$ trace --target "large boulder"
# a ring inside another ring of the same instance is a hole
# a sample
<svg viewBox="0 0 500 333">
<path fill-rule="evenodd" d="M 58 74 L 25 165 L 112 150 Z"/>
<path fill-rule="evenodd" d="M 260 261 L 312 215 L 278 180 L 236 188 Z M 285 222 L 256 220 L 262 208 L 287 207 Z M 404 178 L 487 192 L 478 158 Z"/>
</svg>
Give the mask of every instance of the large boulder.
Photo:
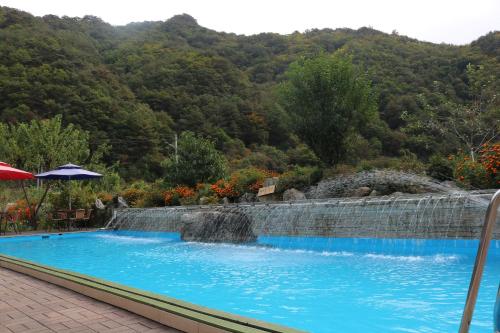
<svg viewBox="0 0 500 333">
<path fill-rule="evenodd" d="M 302 192 L 294 188 L 284 191 L 283 196 L 283 201 L 292 201 L 305 200 L 306 198 L 305 194 Z"/>
<path fill-rule="evenodd" d="M 257 238 L 252 229 L 252 221 L 245 213 L 226 210 L 213 211 L 185 213 L 181 218 L 182 222 L 181 231 L 181 239 L 185 241 L 205 242 L 226 243 L 242 243 L 255 242 Z"/>
<path fill-rule="evenodd" d="M 449 191 L 449 186 L 442 185 L 441 183 L 429 177 L 406 172 L 390 170 L 375 170 L 361 172 L 354 174 L 349 174 L 339 175 L 334 178 L 326 179 L 322 180 L 315 186 L 310 187 L 306 193 L 306 198 L 316 199 L 340 197 L 359 196 L 358 194 L 369 195 L 367 188 L 377 191 L 377 195 L 388 195 L 394 192 L 399 192 L 412 194 L 416 194 L 432 192 L 445 192 Z"/>
<path fill-rule="evenodd" d="M 94 205 L 96 209 L 102 210 L 106 208 L 102 201 L 98 198 L 97 198 Z"/>
<path fill-rule="evenodd" d="M 256 200 L 256 195 L 254 193 L 246 192 L 240 197 L 238 201 L 241 203 L 246 203 L 255 202 Z"/>
<path fill-rule="evenodd" d="M 350 193 L 350 196 L 355 197 L 362 197 L 367 196 L 372 192 L 371 188 L 366 186 L 362 186 L 355 189 Z"/>
<path fill-rule="evenodd" d="M 129 206 L 124 198 L 120 196 L 115 196 L 112 201 L 110 201 L 107 205 L 107 207 L 114 208 L 114 209 L 129 208 Z"/>
</svg>

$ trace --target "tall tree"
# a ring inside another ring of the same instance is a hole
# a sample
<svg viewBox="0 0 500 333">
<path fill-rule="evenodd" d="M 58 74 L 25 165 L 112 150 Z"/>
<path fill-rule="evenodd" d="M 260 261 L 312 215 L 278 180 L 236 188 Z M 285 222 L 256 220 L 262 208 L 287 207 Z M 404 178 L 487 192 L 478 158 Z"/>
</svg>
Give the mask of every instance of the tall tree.
<svg viewBox="0 0 500 333">
<path fill-rule="evenodd" d="M 376 100 L 369 81 L 365 74 L 361 73 L 352 63 L 350 58 L 338 54 L 328 55 L 323 53 L 311 58 L 304 58 L 291 64 L 286 74 L 288 80 L 281 86 L 284 107 L 294 116 L 294 123 L 297 133 L 311 148 L 321 160 L 330 165 L 338 163 L 345 157 L 347 138 L 352 134 L 358 132 L 369 120 L 377 118 L 376 105 Z"/>
<path fill-rule="evenodd" d="M 164 162 L 166 177 L 166 182 L 170 185 L 184 185 L 193 186 L 198 183 L 204 183 L 213 182 L 225 176 L 227 167 L 225 157 L 218 151 L 217 151 L 213 142 L 200 136 L 195 135 L 193 132 L 187 131 L 181 134 L 178 143 L 178 154 L 172 156 Z"/>
<path fill-rule="evenodd" d="M 59 165 L 70 162 L 75 163 L 87 164 L 92 162 L 92 154 L 90 150 L 89 139 L 89 133 L 81 130 L 71 124 L 66 127 L 62 125 L 62 118 L 60 115 L 51 119 L 41 120 L 34 120 L 29 123 L 20 123 L 16 125 L 10 125 L 0 124 L 0 160 L 5 160 L 21 168 L 35 172 L 42 172 L 54 168 Z M 96 156 L 102 157 L 102 150 L 107 148 L 103 145 Z"/>
</svg>

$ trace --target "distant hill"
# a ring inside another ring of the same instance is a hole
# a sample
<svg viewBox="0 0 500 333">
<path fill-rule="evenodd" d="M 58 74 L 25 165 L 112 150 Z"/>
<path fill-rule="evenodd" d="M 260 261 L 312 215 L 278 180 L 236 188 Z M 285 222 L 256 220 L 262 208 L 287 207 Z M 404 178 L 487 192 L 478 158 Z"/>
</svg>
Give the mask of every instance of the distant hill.
<svg viewBox="0 0 500 333">
<path fill-rule="evenodd" d="M 0 121 L 16 122 L 62 114 L 66 123 L 74 123 L 92 133 L 93 144 L 108 142 L 113 148 L 106 162 L 120 161 L 125 177 L 153 177 L 159 174 L 159 163 L 169 152 L 167 142 L 171 142 L 173 133 L 189 129 L 212 137 L 229 157 L 244 146 L 269 145 L 285 149 L 296 144 L 297 139 L 291 136 L 286 114 L 276 103 L 274 88 L 280 81 L 289 64 L 300 56 L 322 51 L 331 52 L 340 51 L 352 55 L 354 62 L 367 70 L 379 94 L 379 109 L 382 120 L 388 125 L 384 133 L 377 133 L 387 155 L 396 155 L 408 139 L 398 130 L 403 124 L 401 112 L 415 113 L 420 111 L 419 94 L 431 97 L 436 87 L 454 102 L 470 101 L 465 73 L 467 64 L 481 64 L 500 79 L 500 31 L 492 32 L 465 46 L 456 46 L 423 42 L 395 34 L 387 34 L 370 28 L 352 29 L 323 29 L 285 35 L 269 33 L 247 36 L 217 32 L 200 26 L 193 17 L 184 14 L 159 22 L 146 22 L 114 27 L 95 17 L 72 18 L 52 16 L 36 17 L 24 12 L 0 6 Z"/>
</svg>

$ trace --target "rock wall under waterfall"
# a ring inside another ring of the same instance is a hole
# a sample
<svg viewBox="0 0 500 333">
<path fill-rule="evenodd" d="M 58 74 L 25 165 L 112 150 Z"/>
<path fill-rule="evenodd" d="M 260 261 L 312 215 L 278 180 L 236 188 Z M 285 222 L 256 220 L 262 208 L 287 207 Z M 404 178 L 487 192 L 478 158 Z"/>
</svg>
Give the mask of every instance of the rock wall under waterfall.
<svg viewBox="0 0 500 333">
<path fill-rule="evenodd" d="M 124 209 L 117 211 L 116 219 L 110 224 L 110 228 L 136 230 L 165 231 L 181 231 L 186 214 L 200 215 L 200 212 L 217 212 L 217 214 L 244 214 L 250 220 L 253 233 L 257 235 L 286 235 L 309 236 L 387 238 L 479 238 L 487 206 L 491 193 L 457 193 L 448 195 L 418 195 L 395 198 L 385 197 L 357 199 L 344 199 L 312 200 L 263 204 L 245 204 L 221 206 L 204 206 L 170 207 L 139 209 Z M 497 220 L 494 232 L 494 239 L 500 239 L 500 224 Z"/>
</svg>

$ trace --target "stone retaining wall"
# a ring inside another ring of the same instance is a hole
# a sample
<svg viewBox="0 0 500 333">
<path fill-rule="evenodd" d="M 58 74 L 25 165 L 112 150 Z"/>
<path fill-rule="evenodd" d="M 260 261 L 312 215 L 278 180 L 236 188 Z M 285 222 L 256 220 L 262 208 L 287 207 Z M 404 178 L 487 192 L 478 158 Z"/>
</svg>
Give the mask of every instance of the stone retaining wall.
<svg viewBox="0 0 500 333">
<path fill-rule="evenodd" d="M 459 193 L 451 195 L 419 195 L 396 198 L 386 197 L 358 199 L 337 199 L 261 204 L 247 204 L 220 206 L 169 207 L 140 209 L 126 209 L 117 211 L 116 218 L 108 227 L 120 229 L 159 231 L 179 231 L 183 214 L 202 211 L 243 212 L 252 219 L 254 232 L 258 235 L 278 235 L 385 238 L 479 238 L 481 231 L 488 202 L 492 194 Z M 494 239 L 500 239 L 500 217 L 494 229 Z"/>
</svg>

